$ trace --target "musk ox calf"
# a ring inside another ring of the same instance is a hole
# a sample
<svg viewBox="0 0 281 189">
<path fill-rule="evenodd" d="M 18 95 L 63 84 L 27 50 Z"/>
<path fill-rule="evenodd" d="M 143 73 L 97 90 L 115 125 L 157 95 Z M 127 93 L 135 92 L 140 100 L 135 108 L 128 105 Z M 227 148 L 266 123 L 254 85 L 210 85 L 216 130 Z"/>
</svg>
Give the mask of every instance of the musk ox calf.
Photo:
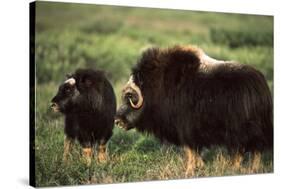
<svg viewBox="0 0 281 189">
<path fill-rule="evenodd" d="M 262 73 L 250 66 L 228 61 L 220 61 L 209 57 L 200 48 L 189 46 L 185 47 L 177 46 L 166 49 L 152 48 L 145 51 L 133 69 L 132 74 L 127 84 L 124 88 L 122 97 L 123 103 L 118 109 L 115 122 L 127 130 L 135 127 L 138 131 L 153 134 L 162 141 L 167 141 L 173 144 L 184 147 L 187 158 L 186 174 L 193 176 L 194 169 L 202 166 L 203 162 L 199 154 L 200 150 L 204 147 L 217 146 L 223 146 L 228 149 L 235 165 L 240 165 L 244 152 L 253 152 L 252 166 L 257 165 L 260 160 L 260 152 L 267 150 L 272 150 L 273 144 L 273 112 L 272 99 L 270 90 Z"/>
<path fill-rule="evenodd" d="M 98 161 L 106 161 L 106 144 L 112 135 L 112 132 L 114 124 L 114 116 L 116 112 L 116 103 L 114 91 L 111 85 L 102 72 L 90 69 L 79 69 L 73 74 L 68 76 L 67 80 L 62 84 L 60 86 L 57 94 L 52 100 L 52 109 L 56 112 L 62 112 L 65 116 L 65 129 L 64 127 L 65 135 L 63 160 L 66 162 L 73 142 L 76 138 L 82 146 L 83 150 L 83 155 L 85 158 L 87 165 L 90 165 L 93 152 L 93 148 L 96 142 L 98 145 Z"/>
</svg>

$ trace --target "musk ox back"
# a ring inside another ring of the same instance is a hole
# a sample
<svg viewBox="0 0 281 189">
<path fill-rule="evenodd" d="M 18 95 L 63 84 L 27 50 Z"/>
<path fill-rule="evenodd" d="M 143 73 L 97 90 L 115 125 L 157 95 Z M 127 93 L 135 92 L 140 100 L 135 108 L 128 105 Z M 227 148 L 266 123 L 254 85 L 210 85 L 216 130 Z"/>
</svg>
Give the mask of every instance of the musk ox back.
<svg viewBox="0 0 281 189">
<path fill-rule="evenodd" d="M 232 155 L 234 162 L 241 158 L 241 154 L 245 152 L 252 152 L 254 155 L 253 161 L 259 161 L 261 151 L 268 150 L 272 150 L 273 144 L 272 99 L 270 91 L 263 74 L 250 66 L 236 63 L 216 60 L 206 55 L 201 49 L 190 46 L 184 47 L 177 46 L 167 49 L 151 48 L 144 52 L 133 69 L 132 74 L 127 84 L 123 90 L 123 104 L 119 107 L 116 117 L 116 123 L 120 126 L 126 129 L 136 128 L 139 131 L 153 134 L 162 141 L 164 140 L 176 145 L 184 146 L 188 158 L 187 165 L 187 175 L 193 175 L 195 166 L 202 166 L 203 162 L 200 157 L 198 152 L 204 147 L 208 147 L 212 145 L 217 145 L 226 147 Z"/>
<path fill-rule="evenodd" d="M 83 154 L 88 165 L 90 164 L 93 152 L 92 149 L 97 142 L 98 144 L 98 160 L 103 162 L 106 158 L 106 144 L 112 135 L 112 131 L 114 124 L 114 116 L 116 112 L 116 102 L 113 88 L 102 72 L 90 69 L 79 69 L 73 74 L 68 76 L 67 80 L 62 84 L 60 86 L 57 94 L 52 100 L 52 107 L 54 111 L 59 111 L 65 115 L 65 129 L 64 154 L 63 158 L 66 162 L 72 143 L 76 138 L 82 146 L 83 150 Z"/>
</svg>

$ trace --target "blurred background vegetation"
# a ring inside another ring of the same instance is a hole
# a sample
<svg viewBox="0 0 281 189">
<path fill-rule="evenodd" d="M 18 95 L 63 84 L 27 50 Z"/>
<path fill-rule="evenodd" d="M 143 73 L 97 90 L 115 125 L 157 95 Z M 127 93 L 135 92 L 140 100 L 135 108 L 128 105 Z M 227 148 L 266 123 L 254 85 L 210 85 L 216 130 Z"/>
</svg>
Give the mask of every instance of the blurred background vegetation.
<svg viewBox="0 0 281 189">
<path fill-rule="evenodd" d="M 127 132 L 114 128 L 114 135 L 109 143 L 109 161 L 105 164 L 93 164 L 90 171 L 85 168 L 79 160 L 80 149 L 78 144 L 74 150 L 72 162 L 68 167 L 61 163 L 63 147 L 63 120 L 62 115 L 58 115 L 51 112 L 48 106 L 51 98 L 55 95 L 58 85 L 65 79 L 65 75 L 74 71 L 78 68 L 94 68 L 104 70 L 112 83 L 119 103 L 121 89 L 128 78 L 132 67 L 143 50 L 151 46 L 168 47 L 177 44 L 185 45 L 192 44 L 203 48 L 206 53 L 215 58 L 226 60 L 233 60 L 254 66 L 264 74 L 272 91 L 273 89 L 273 16 L 264 16 L 172 10 L 125 7 L 94 5 L 41 2 L 36 2 L 36 9 L 36 142 L 36 178 L 38 186 L 77 184 L 90 183 L 104 183 L 147 180 L 184 178 L 183 159 L 181 149 L 170 145 L 161 144 L 154 138 L 150 136 L 145 136 L 134 131 Z M 197 176 L 215 176 L 251 173 L 247 163 L 238 170 L 233 170 L 226 156 L 223 152 L 217 153 L 217 149 L 207 152 L 207 162 L 205 168 L 197 171 Z M 272 163 L 265 154 L 259 172 L 272 172 Z M 224 154 L 219 156 L 214 154 Z"/>
</svg>

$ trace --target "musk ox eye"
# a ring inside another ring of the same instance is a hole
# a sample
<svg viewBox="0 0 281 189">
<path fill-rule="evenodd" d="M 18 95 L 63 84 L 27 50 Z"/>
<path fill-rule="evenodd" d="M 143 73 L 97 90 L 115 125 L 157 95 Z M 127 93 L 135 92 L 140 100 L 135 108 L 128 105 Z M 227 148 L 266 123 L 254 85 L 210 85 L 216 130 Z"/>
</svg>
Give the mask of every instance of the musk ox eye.
<svg viewBox="0 0 281 189">
<path fill-rule="evenodd" d="M 71 92 L 71 88 L 66 88 L 63 90 L 67 93 L 70 93 Z"/>
<path fill-rule="evenodd" d="M 132 102 L 134 97 L 132 93 L 128 93 L 126 94 L 125 95 L 125 100 L 130 103 Z"/>
<path fill-rule="evenodd" d="M 133 97 L 133 94 L 131 93 L 127 93 L 125 97 L 129 99 Z"/>
</svg>

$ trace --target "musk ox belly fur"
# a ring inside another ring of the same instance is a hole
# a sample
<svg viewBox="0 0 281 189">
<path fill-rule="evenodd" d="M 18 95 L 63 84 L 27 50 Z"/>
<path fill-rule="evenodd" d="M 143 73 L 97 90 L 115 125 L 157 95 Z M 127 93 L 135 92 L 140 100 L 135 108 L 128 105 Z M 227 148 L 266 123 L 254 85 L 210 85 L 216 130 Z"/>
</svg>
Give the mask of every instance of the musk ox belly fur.
<svg viewBox="0 0 281 189">
<path fill-rule="evenodd" d="M 83 153 L 90 158 L 92 154 L 92 148 L 96 142 L 99 144 L 99 150 L 101 154 L 101 159 L 104 159 L 105 145 L 112 135 L 112 131 L 114 126 L 114 116 L 116 112 L 116 104 L 115 95 L 112 86 L 106 78 L 103 72 L 91 69 L 79 69 L 73 74 L 68 76 L 68 79 L 60 86 L 57 94 L 52 100 L 52 106 L 54 110 L 59 111 L 65 115 L 65 133 L 67 140 L 65 140 L 65 152 L 64 156 L 67 156 L 69 143 L 77 139 L 83 148 Z"/>
<path fill-rule="evenodd" d="M 232 62 L 219 61 L 209 57 L 200 49 L 192 46 L 185 47 L 175 46 L 176 47 L 166 49 L 152 48 L 144 52 L 133 69 L 131 79 L 125 87 L 123 91 L 123 102 L 118 111 L 116 117 L 117 122 L 124 128 L 129 129 L 134 127 L 141 132 L 152 133 L 161 140 L 165 140 L 177 145 L 188 146 L 194 149 L 199 149 L 213 145 L 220 145 L 225 147 L 230 150 L 262 151 L 273 148 L 272 98 L 270 91 L 263 74 L 250 66 Z M 141 100 L 141 105 L 136 106 Z"/>
</svg>

